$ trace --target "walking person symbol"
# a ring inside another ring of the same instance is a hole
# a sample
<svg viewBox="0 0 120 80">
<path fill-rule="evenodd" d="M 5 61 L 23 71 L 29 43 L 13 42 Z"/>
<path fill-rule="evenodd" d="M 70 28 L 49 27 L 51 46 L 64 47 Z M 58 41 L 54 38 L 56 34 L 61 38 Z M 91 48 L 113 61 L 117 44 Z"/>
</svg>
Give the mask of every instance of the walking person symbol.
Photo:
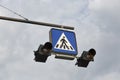
<svg viewBox="0 0 120 80">
<path fill-rule="evenodd" d="M 57 49 L 67 50 L 74 51 L 74 49 L 70 43 L 68 39 L 64 33 L 62 33 L 55 46 L 56 50 Z"/>
<path fill-rule="evenodd" d="M 60 48 L 64 47 L 65 50 L 65 48 L 69 49 L 70 48 L 66 45 L 67 41 L 65 40 L 65 36 L 63 36 L 63 38 L 59 41 L 63 43 L 62 44 L 61 43 Z"/>
</svg>

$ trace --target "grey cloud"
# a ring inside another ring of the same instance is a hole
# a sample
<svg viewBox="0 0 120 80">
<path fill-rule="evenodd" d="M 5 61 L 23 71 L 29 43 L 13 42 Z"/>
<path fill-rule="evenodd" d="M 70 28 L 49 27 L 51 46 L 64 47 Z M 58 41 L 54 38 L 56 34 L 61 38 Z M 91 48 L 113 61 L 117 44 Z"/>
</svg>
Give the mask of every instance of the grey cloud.
<svg viewBox="0 0 120 80">
<path fill-rule="evenodd" d="M 119 47 L 120 42 L 119 39 L 120 39 L 119 34 L 120 33 L 119 30 L 120 30 L 119 25 L 120 25 L 119 21 L 120 17 L 119 19 L 119 14 L 116 13 L 119 13 L 119 10 L 115 10 L 114 8 L 119 8 L 119 7 L 118 3 L 116 3 L 113 1 L 111 1 L 111 4 L 108 0 L 102 1 L 98 0 L 94 0 L 90 5 L 93 7 L 90 7 L 90 16 L 86 19 L 89 19 L 89 22 L 91 22 L 91 24 L 95 24 L 93 25 L 99 28 L 97 28 L 98 30 L 98 34 L 100 34 L 96 36 L 98 36 L 97 42 L 99 43 L 96 43 L 97 50 L 96 61 L 98 61 L 94 64 L 97 66 L 95 69 L 96 70 L 93 75 L 96 75 L 96 77 L 102 75 L 102 76 L 113 72 L 117 72 L 118 75 L 120 73 L 119 66 L 120 68 L 119 61 L 119 53 L 120 53 L 119 49 L 120 45 Z M 100 77 L 98 78 L 103 79 L 105 78 L 101 78 Z M 109 3 L 108 5 L 105 4 Z M 116 0 L 116 1 L 120 2 L 117 0 Z M 115 5 L 117 6 L 112 6 Z"/>
<path fill-rule="evenodd" d="M 44 21 L 70 25 L 76 26 L 75 29 L 76 34 L 78 43 L 79 54 L 77 55 L 80 55 L 83 50 L 87 50 L 92 47 L 96 49 L 97 50 L 97 54 L 95 58 L 95 62 L 89 64 L 88 68 L 79 68 L 75 66 L 74 67 L 75 61 L 57 60 L 52 56 L 50 56 L 46 64 L 39 63 L 35 63 L 33 60 L 34 56 L 32 51 L 38 48 L 39 44 L 43 43 L 49 40 L 49 32 L 50 28 L 46 28 L 42 26 L 31 25 L 25 24 L 2 21 L 0 25 L 0 55 L 1 53 L 0 60 L 0 71 L 1 69 L 0 78 L 2 80 L 7 80 L 5 79 L 14 80 L 19 80 L 23 79 L 36 80 L 40 79 L 49 80 L 47 79 L 56 80 L 79 80 L 77 79 L 86 80 L 90 79 L 93 80 L 97 80 L 101 79 L 105 80 L 107 78 L 111 76 L 111 74 L 115 75 L 114 78 L 115 80 L 115 77 L 119 78 L 117 75 L 120 74 L 119 66 L 119 52 L 120 54 L 119 47 L 119 42 L 120 44 L 119 37 L 119 17 L 116 17 L 120 14 L 114 14 L 118 11 L 114 11 L 113 8 L 107 7 L 111 9 L 108 9 L 104 10 L 104 5 L 102 9 L 100 8 L 103 6 L 96 5 L 89 9 L 89 5 L 94 4 L 92 3 L 88 4 L 88 1 L 82 0 L 73 1 L 65 0 L 60 1 L 52 0 L 47 1 L 47 0 L 34 1 L 32 0 L 26 1 L 22 0 L 18 2 L 18 1 L 15 0 L 11 1 L 6 0 L 6 3 L 4 0 L 3 4 L 7 5 L 10 9 L 14 10 L 23 15 L 31 19 L 39 21 Z M 1 12 L 3 13 L 2 14 L 9 16 L 16 17 L 14 14 Z M 104 75 L 104 77 L 100 77 Z M 96 1 L 98 0 L 93 0 Z M 102 5 L 102 0 L 101 3 Z"/>
</svg>

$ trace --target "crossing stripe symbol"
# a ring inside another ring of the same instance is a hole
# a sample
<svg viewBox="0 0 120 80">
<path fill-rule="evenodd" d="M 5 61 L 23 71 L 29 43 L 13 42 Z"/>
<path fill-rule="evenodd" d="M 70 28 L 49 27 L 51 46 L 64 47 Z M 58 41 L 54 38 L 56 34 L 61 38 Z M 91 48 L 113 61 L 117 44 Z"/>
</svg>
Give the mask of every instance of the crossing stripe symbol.
<svg viewBox="0 0 120 80">
<path fill-rule="evenodd" d="M 75 51 L 75 50 L 69 41 L 64 33 L 65 32 L 63 32 L 57 42 L 55 46 L 54 47 L 54 48 L 59 49 L 71 51 Z"/>
</svg>

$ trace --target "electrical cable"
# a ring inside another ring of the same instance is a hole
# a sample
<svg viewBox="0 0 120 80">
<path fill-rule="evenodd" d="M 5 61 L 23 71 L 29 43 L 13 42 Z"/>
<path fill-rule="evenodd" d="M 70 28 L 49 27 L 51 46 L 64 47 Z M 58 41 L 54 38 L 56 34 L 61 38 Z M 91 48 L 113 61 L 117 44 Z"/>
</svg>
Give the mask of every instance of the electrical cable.
<svg viewBox="0 0 120 80">
<path fill-rule="evenodd" d="M 13 13 L 26 20 L 29 20 L 27 18 L 23 16 L 12 10 L 0 4 L 1 7 L 8 10 L 9 11 Z"/>
</svg>

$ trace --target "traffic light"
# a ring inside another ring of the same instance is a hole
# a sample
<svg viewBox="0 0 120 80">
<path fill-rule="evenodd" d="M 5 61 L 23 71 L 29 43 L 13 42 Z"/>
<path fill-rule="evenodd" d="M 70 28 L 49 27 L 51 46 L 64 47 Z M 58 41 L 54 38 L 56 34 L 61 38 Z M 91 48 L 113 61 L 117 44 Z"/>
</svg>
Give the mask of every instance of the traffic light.
<svg viewBox="0 0 120 80">
<path fill-rule="evenodd" d="M 49 55 L 50 56 L 51 55 L 52 45 L 50 42 L 46 42 L 44 45 L 40 45 L 37 51 L 34 51 L 35 58 L 33 59 L 37 62 L 44 62 L 45 63 Z"/>
<path fill-rule="evenodd" d="M 83 51 L 82 55 L 81 56 L 77 58 L 77 61 L 75 65 L 78 65 L 78 67 L 87 67 L 90 61 L 94 61 L 94 57 L 96 54 L 95 48 L 94 50 L 93 48 L 88 51 Z"/>
</svg>

